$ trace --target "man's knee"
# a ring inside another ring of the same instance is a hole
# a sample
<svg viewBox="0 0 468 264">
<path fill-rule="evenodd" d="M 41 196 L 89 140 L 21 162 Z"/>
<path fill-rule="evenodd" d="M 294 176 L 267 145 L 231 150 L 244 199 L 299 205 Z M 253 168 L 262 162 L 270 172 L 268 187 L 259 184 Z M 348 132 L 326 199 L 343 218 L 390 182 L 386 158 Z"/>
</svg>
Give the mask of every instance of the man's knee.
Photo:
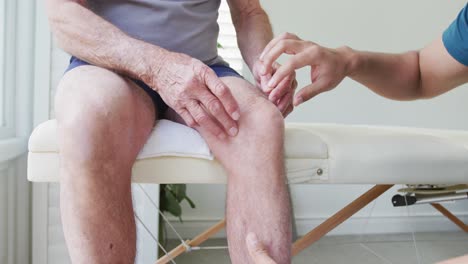
<svg viewBox="0 0 468 264">
<path fill-rule="evenodd" d="M 280 139 L 284 133 L 284 119 L 281 113 L 277 108 L 277 107 L 267 100 L 263 98 L 256 103 L 251 111 L 248 115 L 249 123 L 248 121 L 249 130 L 254 131 L 257 135 L 266 140 L 280 140 Z"/>
<path fill-rule="evenodd" d="M 125 80 L 117 75 L 106 70 L 90 66 L 84 66 L 75 69 L 66 74 L 61 81 L 57 90 L 55 101 L 55 110 L 58 121 L 64 124 L 72 123 L 73 124 L 80 123 L 80 126 L 97 121 L 104 122 L 125 118 L 132 109 L 131 104 L 131 90 Z"/>
<path fill-rule="evenodd" d="M 246 132 L 254 131 L 258 131 L 258 133 L 272 132 L 274 134 L 282 135 L 284 128 L 284 119 L 281 113 L 274 104 L 273 104 L 263 95 L 261 91 L 248 82 L 242 79 L 234 77 L 223 77 L 222 79 L 231 90 L 239 105 L 241 113 L 241 118 L 239 121 L 239 133 L 243 130 Z"/>
<path fill-rule="evenodd" d="M 243 136 L 247 138 L 253 139 L 259 144 L 263 142 L 268 144 L 271 143 L 282 143 L 284 132 L 284 119 L 280 111 L 269 101 L 263 98 L 259 98 L 251 105 L 250 109 L 243 114 L 239 129 L 240 136 Z"/>
<path fill-rule="evenodd" d="M 111 158 L 112 153 L 119 149 L 127 149 L 123 145 L 127 139 L 129 140 L 133 125 L 132 100 L 131 92 L 124 79 L 109 75 L 103 69 L 100 78 L 93 78 L 94 72 L 89 75 L 79 75 L 81 74 L 90 74 L 77 69 L 66 74 L 60 84 L 55 99 L 55 110 L 58 124 L 59 146 L 63 155 L 72 155 L 76 162 L 89 162 L 93 160 L 99 161 L 105 158 Z"/>
</svg>

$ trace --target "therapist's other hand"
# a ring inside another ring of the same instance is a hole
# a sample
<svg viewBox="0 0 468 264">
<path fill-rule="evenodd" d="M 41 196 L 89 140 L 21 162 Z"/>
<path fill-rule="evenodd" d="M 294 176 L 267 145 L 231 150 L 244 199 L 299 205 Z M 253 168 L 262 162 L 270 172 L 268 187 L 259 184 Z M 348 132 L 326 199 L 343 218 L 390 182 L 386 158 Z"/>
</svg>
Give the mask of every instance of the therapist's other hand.
<svg viewBox="0 0 468 264">
<path fill-rule="evenodd" d="M 253 73 L 256 83 L 257 87 L 263 91 L 270 101 L 274 103 L 278 108 L 283 115 L 285 117 L 294 110 L 293 99 L 294 93 L 297 86 L 296 75 L 294 71 L 287 74 L 280 80 L 276 86 L 276 89 L 270 88 L 267 85 L 270 80 L 272 76 L 281 65 L 276 62 L 273 62 L 269 72 L 265 73 L 264 69 L 264 65 L 261 61 L 257 60 L 253 68 Z"/>
<path fill-rule="evenodd" d="M 251 258 L 255 264 L 277 264 L 268 254 L 268 253 L 264 246 L 258 240 L 257 236 L 253 233 L 249 233 L 246 238 L 246 242 L 249 254 Z"/>
<path fill-rule="evenodd" d="M 304 87 L 295 94 L 294 98 L 294 107 L 306 101 L 323 92 L 328 91 L 334 88 L 349 74 L 350 59 L 344 51 L 351 48 L 344 47 L 333 49 L 323 47 L 313 42 L 303 40 L 291 33 L 284 33 L 271 41 L 265 48 L 260 57 L 264 67 L 261 74 L 266 75 L 272 74 L 267 86 L 276 90 L 279 82 L 297 69 L 307 66 L 311 66 L 311 84 Z M 276 69 L 273 69 L 275 62 L 282 54 L 287 54 L 292 55 L 285 64 Z"/>
</svg>

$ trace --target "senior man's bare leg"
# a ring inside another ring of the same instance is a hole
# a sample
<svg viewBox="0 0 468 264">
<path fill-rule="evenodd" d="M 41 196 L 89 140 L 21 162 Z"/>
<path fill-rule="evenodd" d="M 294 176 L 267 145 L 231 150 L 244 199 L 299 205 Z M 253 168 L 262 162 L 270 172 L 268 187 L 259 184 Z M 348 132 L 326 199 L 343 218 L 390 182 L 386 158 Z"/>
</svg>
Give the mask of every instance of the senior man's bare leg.
<svg viewBox="0 0 468 264">
<path fill-rule="evenodd" d="M 222 81 L 228 86 L 239 104 L 241 115 L 239 122 L 239 134 L 235 137 L 221 140 L 210 134 L 202 128 L 197 128 L 206 140 L 217 159 L 222 163 L 228 174 L 227 207 L 227 232 L 231 259 L 233 263 L 252 263 L 245 242 L 246 235 L 250 232 L 256 233 L 260 241 L 265 245 L 273 259 L 279 264 L 291 263 L 291 221 L 289 196 L 286 184 L 283 151 L 284 120 L 280 112 L 258 90 L 245 80 L 234 77 L 222 77 Z"/>
<path fill-rule="evenodd" d="M 136 238 L 131 195 L 131 168 L 138 153 L 146 141 L 154 124 L 156 115 L 152 101 L 146 93 L 132 82 L 110 71 L 93 66 L 80 66 L 67 73 L 62 79 L 56 96 L 55 109 L 57 118 L 60 155 L 61 199 L 61 212 L 65 236 L 72 263 L 134 263 Z"/>
</svg>

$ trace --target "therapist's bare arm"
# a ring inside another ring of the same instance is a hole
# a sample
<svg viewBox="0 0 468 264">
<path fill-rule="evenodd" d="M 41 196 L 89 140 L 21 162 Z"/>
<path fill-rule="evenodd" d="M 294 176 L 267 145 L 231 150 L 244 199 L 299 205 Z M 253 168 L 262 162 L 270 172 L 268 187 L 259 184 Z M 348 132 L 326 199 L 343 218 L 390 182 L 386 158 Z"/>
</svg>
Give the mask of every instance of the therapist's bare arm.
<svg viewBox="0 0 468 264">
<path fill-rule="evenodd" d="M 353 79 L 363 84 L 379 94 L 392 99 L 403 100 L 409 100 L 434 97 L 444 93 L 464 83 L 468 82 L 468 68 L 453 58 L 447 51 L 440 36 L 424 48 L 419 51 L 412 51 L 401 54 L 386 54 L 355 51 L 347 48 L 351 59 L 349 72 L 349 76 Z"/>
<path fill-rule="evenodd" d="M 399 54 L 378 53 L 353 50 L 348 47 L 342 47 L 335 49 L 327 48 L 312 42 L 300 40 L 297 36 L 288 33 L 281 36 L 272 41 L 265 49 L 262 58 L 267 67 L 283 53 L 287 53 L 293 55 L 284 66 L 277 71 L 277 76 L 273 76 L 271 85 L 274 85 L 281 76 L 296 69 L 308 66 L 312 66 L 311 77 L 312 83 L 297 93 L 294 103 L 298 104 L 311 98 L 320 93 L 335 88 L 345 77 L 349 77 L 363 84 L 378 94 L 388 98 L 399 100 L 410 100 L 434 97 L 450 90 L 468 81 L 468 68 L 457 61 L 447 52 L 440 37 L 439 37 L 426 47 L 418 51 L 411 51 Z"/>
<path fill-rule="evenodd" d="M 61 48 L 72 55 L 98 66 L 106 68 L 143 81 L 159 93 L 165 102 L 178 113 L 180 114 L 187 124 L 194 127 L 199 126 L 206 126 L 211 132 L 219 137 L 223 138 L 232 127 L 237 127 L 235 120 L 239 119 L 238 105 L 229 90 L 210 68 L 205 65 L 200 61 L 183 54 L 171 52 L 155 45 L 138 40 L 129 36 L 110 23 L 97 15 L 86 7 L 86 1 L 72 0 L 47 0 L 47 6 L 49 21 L 53 32 Z"/>
<path fill-rule="evenodd" d="M 258 60 L 265 47 L 273 38 L 272 28 L 268 16 L 261 6 L 259 0 L 227 0 L 231 10 L 232 19 L 236 30 L 239 48 L 243 58 L 249 67 L 259 88 L 265 88 L 271 76 L 268 77 L 259 75 L 259 67 L 263 66 Z M 293 92 L 275 95 L 274 93 L 269 99 L 276 104 L 281 112 L 286 116 L 292 109 L 292 100 Z M 294 91 L 297 85 L 295 78 L 295 73 L 292 72 L 283 77 L 278 86 Z M 274 67 L 275 69 L 281 65 L 275 63 Z M 269 95 L 269 91 L 263 90 Z"/>
</svg>

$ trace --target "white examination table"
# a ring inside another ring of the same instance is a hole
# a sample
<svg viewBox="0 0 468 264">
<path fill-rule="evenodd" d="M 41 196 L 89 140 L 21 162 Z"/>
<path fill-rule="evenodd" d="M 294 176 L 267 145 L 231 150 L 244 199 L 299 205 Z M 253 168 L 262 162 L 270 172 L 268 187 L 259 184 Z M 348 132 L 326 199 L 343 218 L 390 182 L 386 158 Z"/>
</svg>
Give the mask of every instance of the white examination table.
<svg viewBox="0 0 468 264">
<path fill-rule="evenodd" d="M 296 184 L 375 184 L 376 186 L 352 202 L 295 243 L 292 254 L 296 254 L 323 236 L 383 193 L 395 184 L 414 184 L 451 185 L 468 183 L 468 131 L 434 130 L 396 127 L 358 126 L 350 125 L 291 123 L 286 125 L 285 158 L 288 182 Z M 184 153 L 182 149 L 166 150 L 155 158 L 147 154 L 138 159 L 133 168 L 133 181 L 143 183 L 226 183 L 226 175 L 218 162 L 201 157 L 193 158 L 198 153 Z M 56 122 L 52 120 L 39 125 L 31 135 L 29 143 L 28 179 L 35 182 L 58 182 L 59 161 L 56 139 Z M 178 145 L 193 144 L 194 140 L 200 140 L 199 135 L 186 127 L 176 126 L 177 130 L 187 130 L 184 137 L 166 138 L 162 139 L 153 134 L 148 145 L 158 146 L 158 140 L 177 141 Z M 224 226 L 223 220 L 212 228 L 188 243 L 192 246 L 198 245 Z M 468 230 L 464 224 L 438 204 L 433 203 L 434 207 L 443 213 L 466 231 Z M 174 257 L 186 250 L 185 246 L 180 246 L 171 253 Z M 163 258 L 157 263 L 166 263 L 168 259 Z M 206 147 L 202 140 L 201 148 Z M 163 121 L 170 125 L 171 121 Z M 158 133 L 157 129 L 152 133 Z"/>
</svg>

